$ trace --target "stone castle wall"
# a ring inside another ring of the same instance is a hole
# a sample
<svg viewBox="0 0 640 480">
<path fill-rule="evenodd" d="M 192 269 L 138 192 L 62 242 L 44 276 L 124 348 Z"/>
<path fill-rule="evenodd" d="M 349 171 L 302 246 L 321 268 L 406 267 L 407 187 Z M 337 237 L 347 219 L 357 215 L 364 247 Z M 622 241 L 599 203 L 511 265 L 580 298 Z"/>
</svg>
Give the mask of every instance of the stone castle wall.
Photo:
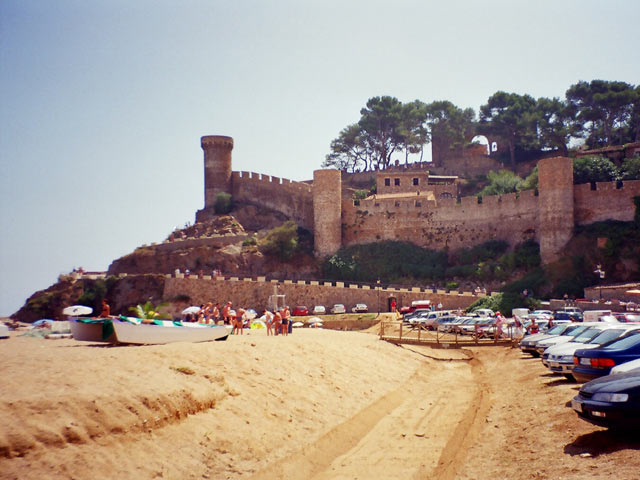
<svg viewBox="0 0 640 480">
<path fill-rule="evenodd" d="M 424 201 L 419 196 L 398 200 L 361 200 L 357 207 L 351 202 L 343 202 L 343 245 L 349 245 L 367 243 L 385 240 L 409 241 L 418 245 L 434 249 L 468 247 L 493 239 L 503 239 L 513 245 L 532 238 L 537 238 L 538 210 L 538 198 L 532 189 L 517 194 L 484 197 L 481 204 L 477 197 L 463 197 L 458 204 L 454 198 L 437 200 L 437 208 L 432 202 Z"/>
<path fill-rule="evenodd" d="M 232 173 L 231 184 L 231 193 L 234 200 L 265 207 L 281 212 L 295 221 L 299 225 L 312 231 L 314 227 L 314 218 L 312 188 L 309 184 L 256 173 L 243 171 Z"/>
<path fill-rule="evenodd" d="M 230 137 L 212 136 L 201 138 L 205 154 L 205 197 L 210 203 L 214 191 L 224 188 L 238 201 L 272 209 L 282 213 L 314 233 L 316 255 L 322 257 L 333 254 L 342 246 L 388 240 L 402 240 L 433 249 L 470 247 L 492 239 L 506 240 L 512 246 L 533 238 L 540 243 L 543 263 L 553 262 L 573 233 L 574 225 L 612 219 L 629 221 L 634 218 L 635 206 L 631 197 L 640 194 L 640 181 L 598 183 L 593 191 L 590 185 L 573 186 L 572 159 L 560 157 L 548 158 L 539 161 L 539 197 L 532 190 L 506 195 L 484 197 L 480 203 L 477 197 L 450 198 L 452 185 L 428 185 L 425 190 L 435 193 L 435 198 L 420 194 L 391 198 L 374 198 L 362 200 L 355 206 L 348 189 L 341 188 L 344 173 L 334 170 L 316 170 L 313 183 L 299 182 L 248 172 L 232 172 L 228 183 L 226 178 L 231 166 L 230 158 L 233 141 Z M 471 162 L 463 167 L 472 174 L 474 166 L 480 166 L 484 174 L 495 158 L 472 155 L 461 160 Z M 404 172 L 402 180 L 412 181 L 411 168 L 398 166 L 377 174 L 377 176 Z M 358 174 L 363 185 L 370 183 L 372 172 Z M 211 211 L 210 204 L 206 203 L 198 218 Z M 438 173 L 457 173 L 440 168 Z"/>
<path fill-rule="evenodd" d="M 619 183 L 613 182 L 599 182 L 595 184 L 596 189 L 592 191 L 591 184 L 576 185 L 573 190 L 575 210 L 575 221 L 579 226 L 610 219 L 624 221 L 630 221 L 634 220 L 635 207 L 632 197 L 640 195 L 640 180 L 630 180 Z"/>
<path fill-rule="evenodd" d="M 398 306 L 410 305 L 412 301 L 429 299 L 434 304 L 442 303 L 444 309 L 464 309 L 481 297 L 469 292 L 447 292 L 443 290 L 434 290 L 417 288 L 407 289 L 385 288 L 377 289 L 370 285 L 346 284 L 342 282 L 292 281 L 279 282 L 266 280 L 262 277 L 255 279 L 247 278 L 243 279 L 218 277 L 190 278 L 166 276 L 163 297 L 166 301 L 179 296 L 187 295 L 194 306 L 209 302 L 224 302 L 230 300 L 234 305 L 259 310 L 267 307 L 268 298 L 275 293 L 286 295 L 286 303 L 291 306 L 304 305 L 310 309 L 316 305 L 324 305 L 328 314 L 330 307 L 337 303 L 344 304 L 348 312 L 357 303 L 365 303 L 371 312 L 378 311 L 378 301 L 381 311 L 389 311 L 388 302 L 390 297 L 396 298 Z"/>
</svg>

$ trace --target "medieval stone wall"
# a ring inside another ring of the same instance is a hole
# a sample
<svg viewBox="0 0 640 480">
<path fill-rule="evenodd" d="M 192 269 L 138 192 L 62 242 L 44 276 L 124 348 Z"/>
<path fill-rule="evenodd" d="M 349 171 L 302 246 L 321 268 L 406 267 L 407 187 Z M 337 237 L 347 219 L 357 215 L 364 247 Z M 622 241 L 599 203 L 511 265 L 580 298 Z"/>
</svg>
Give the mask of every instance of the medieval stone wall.
<svg viewBox="0 0 640 480">
<path fill-rule="evenodd" d="M 640 195 L 640 180 L 629 180 L 616 185 L 616 182 L 599 182 L 594 185 L 597 189 L 593 190 L 590 184 L 575 185 L 573 190 L 575 210 L 575 224 L 584 225 L 610 219 L 624 221 L 630 221 L 634 220 L 635 206 L 632 197 Z"/>
<path fill-rule="evenodd" d="M 378 311 L 378 301 L 381 311 L 389 311 L 389 299 L 394 296 L 399 306 L 408 305 L 417 300 L 429 300 L 434 304 L 442 303 L 444 309 L 464 309 L 481 297 L 469 292 L 449 292 L 442 290 L 380 288 L 379 290 L 369 285 L 347 284 L 342 282 L 292 281 L 277 282 L 265 280 L 262 276 L 256 279 L 225 278 L 219 277 L 190 278 L 167 276 L 162 299 L 167 300 L 185 295 L 189 297 L 191 304 L 198 305 L 208 302 L 221 302 L 232 301 L 234 305 L 259 310 L 267 307 L 268 298 L 275 293 L 286 296 L 286 303 L 291 306 L 304 305 L 310 309 L 316 305 L 323 305 L 328 311 L 336 303 L 343 303 L 349 312 L 356 303 L 365 303 L 371 312 Z"/>
<path fill-rule="evenodd" d="M 312 186 L 306 183 L 294 181 L 277 177 L 242 171 L 232 173 L 231 187 L 231 193 L 234 200 L 258 206 L 263 206 L 281 212 L 295 221 L 299 225 L 312 231 L 314 226 Z"/>
<path fill-rule="evenodd" d="M 436 249 L 469 247 L 493 239 L 502 239 L 513 245 L 532 238 L 537 238 L 537 223 L 538 199 L 532 189 L 517 194 L 484 197 L 481 204 L 477 197 L 463 197 L 460 203 L 456 203 L 456 199 L 437 199 L 437 208 L 433 202 L 426 202 L 418 197 L 398 200 L 362 200 L 357 207 L 351 202 L 343 202 L 343 245 L 368 243 L 384 240 L 409 241 L 420 246 Z"/>
</svg>

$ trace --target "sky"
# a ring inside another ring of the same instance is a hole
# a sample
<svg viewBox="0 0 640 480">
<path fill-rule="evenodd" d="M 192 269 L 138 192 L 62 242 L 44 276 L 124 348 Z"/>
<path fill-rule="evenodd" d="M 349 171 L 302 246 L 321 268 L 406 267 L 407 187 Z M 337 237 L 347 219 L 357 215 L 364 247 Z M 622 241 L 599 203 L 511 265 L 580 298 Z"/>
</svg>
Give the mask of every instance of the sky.
<svg viewBox="0 0 640 480">
<path fill-rule="evenodd" d="M 403 102 L 445 100 L 477 110 L 497 90 L 549 97 L 562 97 L 569 86 L 581 80 L 606 79 L 639 84 L 640 4 L 637 0 L 444 1 L 312 0 L 189 0 L 0 0 L 0 225 L 0 315 L 7 316 L 18 310 L 30 295 L 55 283 L 59 275 L 80 266 L 89 271 L 105 271 L 111 262 L 141 245 L 164 240 L 173 229 L 194 222 L 195 212 L 204 206 L 204 170 L 200 136 L 223 135 L 234 137 L 233 168 L 298 180 L 312 179 L 342 128 L 357 121 L 368 98 L 389 94 Z"/>
</svg>

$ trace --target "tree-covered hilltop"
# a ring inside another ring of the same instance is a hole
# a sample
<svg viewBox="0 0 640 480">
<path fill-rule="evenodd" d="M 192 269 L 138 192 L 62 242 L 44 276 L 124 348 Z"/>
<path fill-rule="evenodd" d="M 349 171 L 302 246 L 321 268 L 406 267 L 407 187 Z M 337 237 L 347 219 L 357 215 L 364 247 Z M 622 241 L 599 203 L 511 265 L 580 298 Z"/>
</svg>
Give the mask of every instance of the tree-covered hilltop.
<svg viewBox="0 0 640 480">
<path fill-rule="evenodd" d="M 446 100 L 427 103 L 420 100 L 404 103 L 391 96 L 371 97 L 360 111 L 361 118 L 357 123 L 346 126 L 330 144 L 330 152 L 326 157 L 322 167 L 334 167 L 347 172 L 364 171 L 387 168 L 392 162 L 392 154 L 402 154 L 407 162 L 409 154 L 420 154 L 421 160 L 424 146 L 430 142 L 440 151 L 458 149 L 465 146 L 474 135 L 488 135 L 501 138 L 508 150 L 505 160 L 513 169 L 518 161 L 532 158 L 541 152 L 557 151 L 559 155 L 567 156 L 571 140 L 582 139 L 587 147 L 591 149 L 640 141 L 640 87 L 619 81 L 593 80 L 589 82 L 580 81 L 567 89 L 564 98 L 534 98 L 529 95 L 499 91 L 490 96 L 485 104 L 481 106 L 478 117 L 472 108 L 461 108 Z"/>
</svg>

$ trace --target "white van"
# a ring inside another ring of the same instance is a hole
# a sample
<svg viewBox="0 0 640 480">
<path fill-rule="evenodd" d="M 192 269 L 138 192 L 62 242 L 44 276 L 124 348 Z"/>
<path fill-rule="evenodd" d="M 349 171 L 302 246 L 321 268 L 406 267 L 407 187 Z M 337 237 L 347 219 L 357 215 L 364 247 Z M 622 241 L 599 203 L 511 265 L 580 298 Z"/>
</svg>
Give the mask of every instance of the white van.
<svg viewBox="0 0 640 480">
<path fill-rule="evenodd" d="M 607 316 L 612 314 L 611 310 L 586 310 L 583 314 L 584 322 L 596 322 L 600 321 L 600 316 Z"/>
</svg>

